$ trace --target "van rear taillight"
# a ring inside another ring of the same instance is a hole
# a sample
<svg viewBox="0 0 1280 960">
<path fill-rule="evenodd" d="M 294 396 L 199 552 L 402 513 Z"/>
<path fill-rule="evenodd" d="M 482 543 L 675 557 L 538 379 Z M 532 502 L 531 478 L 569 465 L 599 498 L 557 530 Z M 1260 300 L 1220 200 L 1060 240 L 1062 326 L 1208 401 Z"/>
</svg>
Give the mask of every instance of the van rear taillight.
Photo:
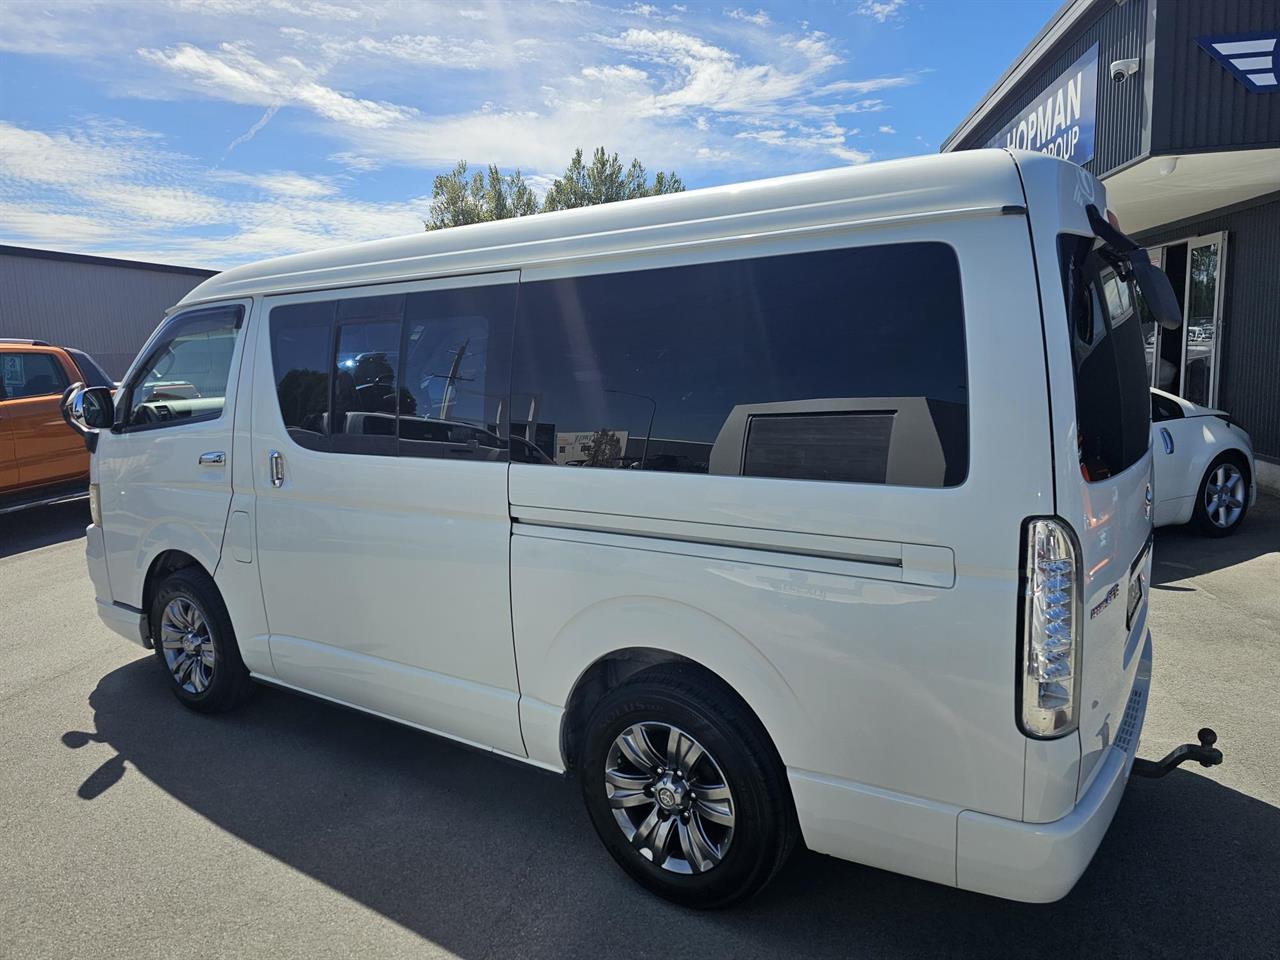
<svg viewBox="0 0 1280 960">
<path fill-rule="evenodd" d="M 1078 554 L 1069 528 L 1059 520 L 1029 519 L 1024 526 L 1024 590 L 1022 598 L 1022 639 L 1019 670 L 1021 692 L 1020 721 L 1024 734 L 1038 738 L 1056 737 L 1073 730 L 1077 722 L 1076 693 L 1080 665 L 1079 580 Z"/>
</svg>

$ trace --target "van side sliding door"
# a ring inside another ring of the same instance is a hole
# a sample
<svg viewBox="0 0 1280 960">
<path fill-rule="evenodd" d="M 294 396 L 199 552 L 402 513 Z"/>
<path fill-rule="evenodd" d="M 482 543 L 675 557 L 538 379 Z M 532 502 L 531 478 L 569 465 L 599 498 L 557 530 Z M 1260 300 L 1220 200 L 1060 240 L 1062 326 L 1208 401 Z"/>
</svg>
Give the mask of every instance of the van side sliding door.
<svg viewBox="0 0 1280 960">
<path fill-rule="evenodd" d="M 267 328 L 257 362 L 252 446 L 257 548 L 275 678 L 289 685 L 460 739 L 523 756 L 511 624 L 508 569 L 507 449 L 503 438 L 511 330 L 519 274 L 505 273 L 266 298 Z"/>
</svg>

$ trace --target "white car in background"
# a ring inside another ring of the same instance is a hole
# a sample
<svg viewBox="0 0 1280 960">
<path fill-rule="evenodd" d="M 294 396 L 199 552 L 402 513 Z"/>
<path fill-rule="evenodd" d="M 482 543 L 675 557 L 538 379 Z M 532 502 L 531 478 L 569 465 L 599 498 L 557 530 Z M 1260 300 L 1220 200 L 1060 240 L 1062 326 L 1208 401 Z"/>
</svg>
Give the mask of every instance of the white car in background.
<svg viewBox="0 0 1280 960">
<path fill-rule="evenodd" d="M 1154 461 L 1155 526 L 1193 524 L 1202 534 L 1218 537 L 1230 535 L 1239 528 L 1256 497 L 1254 454 L 1249 434 L 1231 421 L 1228 414 L 1152 388 L 1152 446 Z"/>
</svg>

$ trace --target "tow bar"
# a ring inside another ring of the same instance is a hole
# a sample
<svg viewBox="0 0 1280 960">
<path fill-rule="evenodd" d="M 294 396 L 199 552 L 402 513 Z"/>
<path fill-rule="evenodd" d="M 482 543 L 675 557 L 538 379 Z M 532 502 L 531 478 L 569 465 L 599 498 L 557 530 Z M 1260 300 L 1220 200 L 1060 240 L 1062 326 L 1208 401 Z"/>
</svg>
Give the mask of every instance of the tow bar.
<svg viewBox="0 0 1280 960">
<path fill-rule="evenodd" d="M 1187 761 L 1196 761 L 1206 768 L 1220 764 L 1224 761 L 1222 752 L 1214 747 L 1217 740 L 1217 734 L 1210 728 L 1201 728 L 1197 735 L 1200 744 L 1184 744 L 1177 747 L 1159 761 L 1152 761 L 1139 758 L 1135 759 L 1132 768 L 1133 775 L 1151 778 L 1161 778 L 1178 766 Z"/>
</svg>

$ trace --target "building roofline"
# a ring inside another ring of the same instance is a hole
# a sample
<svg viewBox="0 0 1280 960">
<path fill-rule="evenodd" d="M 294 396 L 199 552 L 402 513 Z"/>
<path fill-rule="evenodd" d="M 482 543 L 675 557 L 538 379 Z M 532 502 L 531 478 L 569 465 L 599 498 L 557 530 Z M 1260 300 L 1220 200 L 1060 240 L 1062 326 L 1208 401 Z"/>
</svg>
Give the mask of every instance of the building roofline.
<svg viewBox="0 0 1280 960">
<path fill-rule="evenodd" d="M 18 256 L 22 257 L 147 270 L 161 272 L 185 274 L 207 278 L 215 275 L 218 271 L 175 265 L 108 257 L 10 245 L 0 244 L 0 255 Z"/>
<path fill-rule="evenodd" d="M 988 116 L 1039 63 L 1040 59 L 1096 7 L 1105 2 L 1121 3 L 1125 0 L 1066 0 L 1060 8 L 959 125 L 941 145 L 940 152 L 951 152 L 959 141 L 973 132 Z"/>
</svg>

